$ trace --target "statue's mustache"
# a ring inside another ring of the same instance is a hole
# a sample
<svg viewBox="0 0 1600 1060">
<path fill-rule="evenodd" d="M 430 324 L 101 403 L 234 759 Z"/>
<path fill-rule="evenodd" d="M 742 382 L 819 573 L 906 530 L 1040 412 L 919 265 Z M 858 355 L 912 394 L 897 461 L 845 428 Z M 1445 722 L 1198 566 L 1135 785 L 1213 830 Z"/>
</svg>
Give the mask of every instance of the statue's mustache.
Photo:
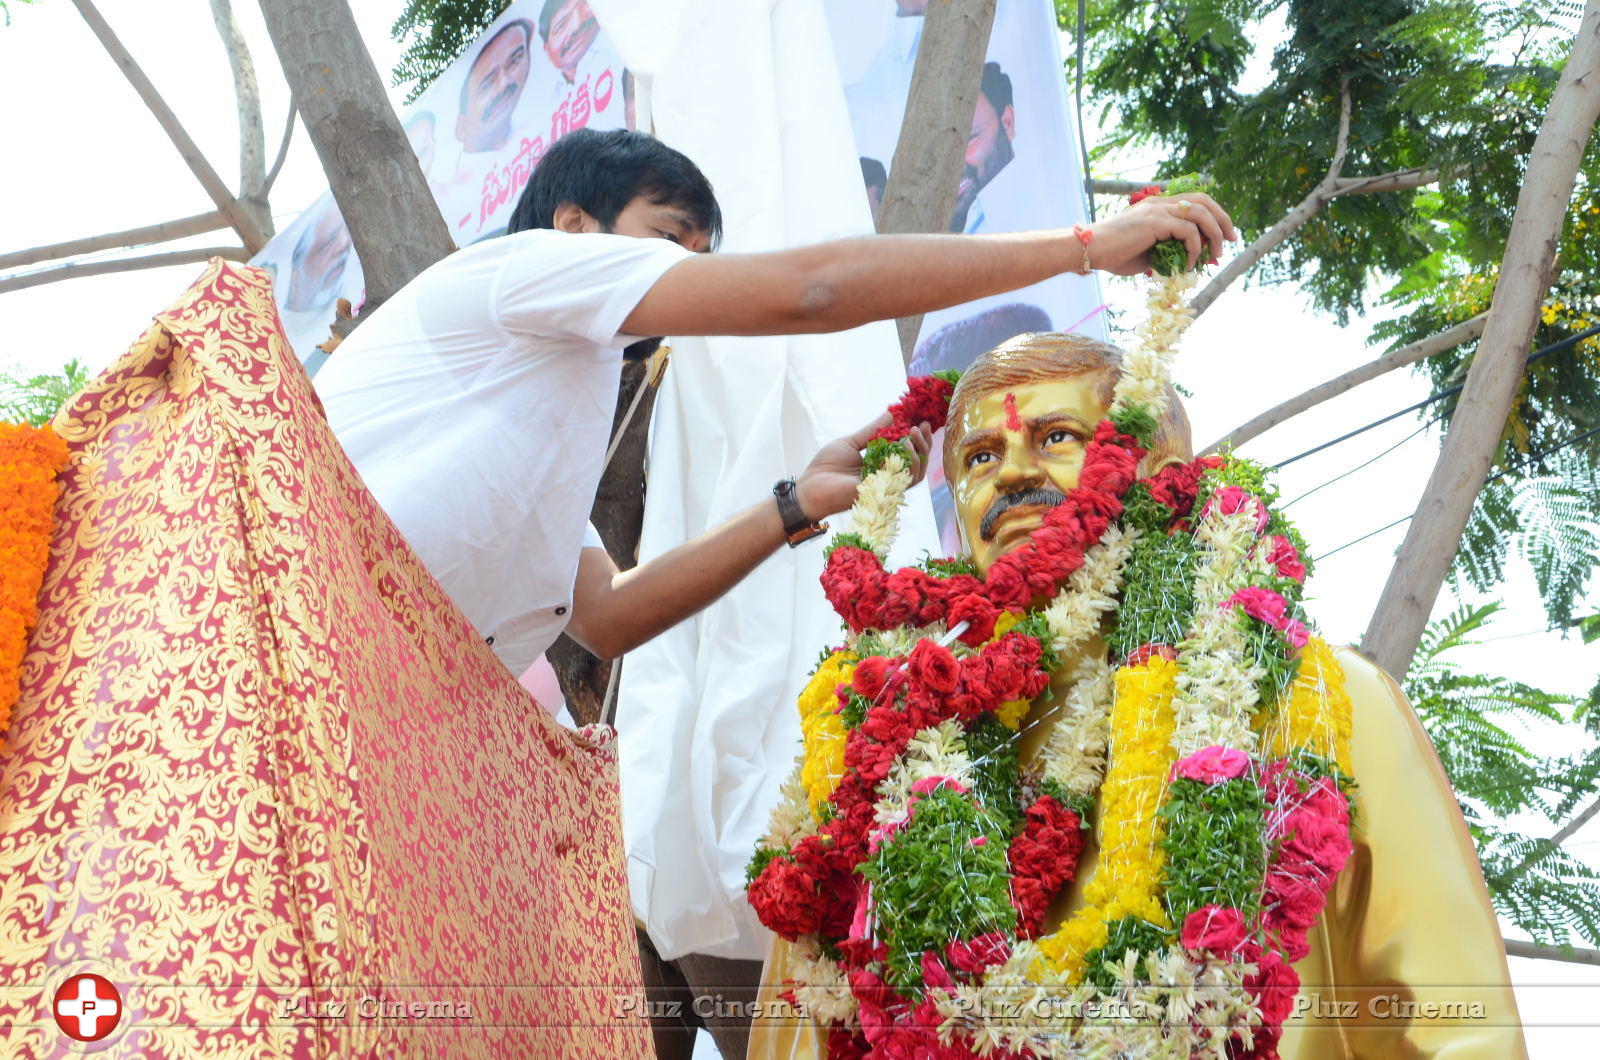
<svg viewBox="0 0 1600 1060">
<path fill-rule="evenodd" d="M 1064 502 L 1066 498 L 1062 492 L 1050 487 L 1039 487 L 1015 493 L 1000 494 L 984 515 L 980 523 L 979 536 L 984 541 L 992 540 L 996 521 L 1007 511 L 1018 506 L 1038 506 L 1053 507 Z"/>
</svg>

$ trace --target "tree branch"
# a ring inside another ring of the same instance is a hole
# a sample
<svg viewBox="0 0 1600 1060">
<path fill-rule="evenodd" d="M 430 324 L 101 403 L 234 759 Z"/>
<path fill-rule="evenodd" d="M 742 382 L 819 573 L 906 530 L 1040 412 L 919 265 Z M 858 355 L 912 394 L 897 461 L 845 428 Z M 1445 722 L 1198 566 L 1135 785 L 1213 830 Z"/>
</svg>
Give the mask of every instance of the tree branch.
<svg viewBox="0 0 1600 1060">
<path fill-rule="evenodd" d="M 278 151 L 271 168 L 267 174 L 260 194 L 265 199 L 276 180 L 287 157 L 297 116 L 297 109 L 291 100 L 285 127 Z"/>
<path fill-rule="evenodd" d="M 329 180 L 330 189 L 350 235 L 366 281 L 362 320 L 424 269 L 456 248 L 364 43 L 347 0 L 260 0 L 260 8 L 297 109 Z M 344 335 L 360 321 L 336 324 Z"/>
<path fill-rule="evenodd" d="M 229 222 L 217 210 L 207 213 L 128 230 L 36 247 L 0 255 L 0 270 L 14 269 L 38 263 L 101 251 L 163 242 L 227 227 Z"/>
<path fill-rule="evenodd" d="M 1349 88 L 1349 79 L 1347 75 L 1341 79 L 1340 92 L 1340 118 L 1334 154 L 1327 174 L 1322 183 L 1331 185 L 1339 180 L 1347 157 L 1352 110 L 1352 98 Z"/>
<path fill-rule="evenodd" d="M 125 272 L 207 261 L 215 256 L 245 262 L 251 256 L 246 248 L 223 246 L 173 251 L 135 257 L 64 265 L 17 276 L 0 277 L 0 294 L 85 276 Z"/>
<path fill-rule="evenodd" d="M 1438 169 L 1414 168 L 1366 177 L 1340 177 L 1334 183 L 1333 196 L 1353 194 L 1372 194 L 1414 189 L 1436 183 L 1442 174 Z"/>
<path fill-rule="evenodd" d="M 81 15 L 174 144 L 189 167 L 230 225 L 240 236 L 246 249 L 252 254 L 265 244 L 266 236 L 208 163 L 197 146 L 130 54 L 114 34 L 91 0 L 73 0 Z"/>
<path fill-rule="evenodd" d="M 1549 841 L 1552 846 L 1558 846 L 1574 834 L 1598 814 L 1600 814 L 1600 799 L 1597 799 L 1553 835 Z"/>
<path fill-rule="evenodd" d="M 1600 965 L 1600 950 L 1571 947 L 1544 946 L 1520 940 L 1503 939 L 1506 953 L 1510 956 L 1592 965 Z"/>
<path fill-rule="evenodd" d="M 1227 446 L 1237 448 L 1296 415 L 1327 401 L 1363 383 L 1401 367 L 1423 360 L 1477 338 L 1482 334 L 1488 314 L 1481 314 L 1437 334 L 1391 351 L 1359 367 L 1312 388 L 1249 420 L 1206 447 L 1200 455 L 1205 455 Z"/>
<path fill-rule="evenodd" d="M 1123 196 L 1130 195 L 1148 186 L 1156 186 L 1164 193 L 1168 183 L 1164 181 L 1153 181 L 1139 182 L 1135 181 L 1089 179 L 1085 181 L 1087 190 L 1091 195 L 1098 194 Z"/>
<path fill-rule="evenodd" d="M 247 44 L 234 16 L 231 0 L 209 0 L 213 19 L 226 51 L 233 80 L 238 125 L 240 169 L 239 198 L 265 235 L 271 236 L 273 229 L 271 215 L 263 190 L 265 183 L 265 139 L 260 102 L 259 87 L 254 66 Z"/>
<path fill-rule="evenodd" d="M 1527 856 L 1500 879 L 1505 883 L 1509 883 L 1517 879 L 1532 866 L 1556 849 L 1600 812 L 1600 799 L 1597 799 L 1549 838 L 1546 842 Z"/>
<path fill-rule="evenodd" d="M 1333 197 L 1347 155 L 1352 104 L 1347 77 L 1341 84 L 1341 99 L 1339 124 L 1334 153 L 1327 174 L 1299 204 L 1224 266 L 1193 299 L 1192 307 L 1196 316 L 1202 313 L 1235 281 L 1300 228 Z"/>
</svg>

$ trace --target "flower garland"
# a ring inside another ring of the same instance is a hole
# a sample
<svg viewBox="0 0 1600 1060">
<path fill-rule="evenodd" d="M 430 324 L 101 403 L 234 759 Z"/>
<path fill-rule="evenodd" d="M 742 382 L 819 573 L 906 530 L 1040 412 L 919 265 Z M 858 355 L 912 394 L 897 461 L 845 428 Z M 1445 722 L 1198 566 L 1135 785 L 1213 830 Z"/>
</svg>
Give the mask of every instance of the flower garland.
<svg viewBox="0 0 1600 1060">
<path fill-rule="evenodd" d="M 980 573 L 960 560 L 935 560 L 890 573 L 884 567 L 910 480 L 904 436 L 916 423 L 944 424 L 954 377 L 916 378 L 867 452 L 850 530 L 831 545 L 821 583 L 848 630 L 847 648 L 827 654 L 800 699 L 805 753 L 749 869 L 748 898 L 763 923 L 793 943 L 790 997 L 827 1026 L 830 1057 L 963 1057 L 974 1056 L 1271 1057 L 1298 984 L 1292 968 L 1349 852 L 1349 700 L 1331 650 L 1307 631 L 1298 601 L 1307 572 L 1299 535 L 1276 512 L 1263 469 L 1240 459 L 1204 458 L 1137 477 L 1167 399 L 1170 358 L 1190 317 L 1184 298 L 1193 276 L 1181 274 L 1154 283 L 1140 350 L 1127 358 L 1108 414 L 1087 444 L 1079 481 L 1028 540 Z M 1079 909 L 1046 935 L 1047 908 L 1075 878 L 1090 810 L 1098 800 L 1100 857 Z M 1055 727 L 1032 763 L 1023 763 L 1017 739 L 1056 674 Z M 1085 654 L 1101 637 L 1107 656 Z"/>
<path fill-rule="evenodd" d="M 29 634 L 37 619 L 37 601 L 47 564 L 58 489 L 55 479 L 68 462 L 67 446 L 48 426 L 36 428 L 26 425 L 0 424 L 0 733 L 8 727 L 11 709 L 20 695 L 21 666 Z"/>
</svg>

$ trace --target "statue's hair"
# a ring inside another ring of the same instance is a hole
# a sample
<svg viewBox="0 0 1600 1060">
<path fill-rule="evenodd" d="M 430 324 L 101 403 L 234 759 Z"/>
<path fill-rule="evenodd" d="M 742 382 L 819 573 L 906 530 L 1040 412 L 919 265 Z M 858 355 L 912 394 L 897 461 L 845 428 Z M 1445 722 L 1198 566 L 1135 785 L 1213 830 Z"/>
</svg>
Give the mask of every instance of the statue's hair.
<svg viewBox="0 0 1600 1060">
<path fill-rule="evenodd" d="M 1104 409 L 1110 406 L 1121 371 L 1122 353 L 1117 347 L 1081 335 L 1039 332 L 1017 335 L 979 357 L 962 375 L 952 395 L 943 447 L 943 458 L 947 479 L 958 476 L 955 460 L 961 438 L 955 431 L 967 406 L 982 395 L 1087 372 L 1099 372 L 1094 395 Z M 1147 473 L 1167 463 L 1193 459 L 1190 424 L 1177 392 L 1168 385 L 1167 408 L 1158 421 L 1151 449 L 1143 464 Z"/>
</svg>

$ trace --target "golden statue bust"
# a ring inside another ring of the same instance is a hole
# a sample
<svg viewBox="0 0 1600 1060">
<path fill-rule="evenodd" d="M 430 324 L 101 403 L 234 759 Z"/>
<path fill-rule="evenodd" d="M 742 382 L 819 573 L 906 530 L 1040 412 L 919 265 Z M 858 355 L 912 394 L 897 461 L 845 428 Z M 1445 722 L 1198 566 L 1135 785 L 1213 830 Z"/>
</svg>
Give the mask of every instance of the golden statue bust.
<svg viewBox="0 0 1600 1060">
<path fill-rule="evenodd" d="M 1353 773 L 1353 837 L 1323 910 L 1292 959 L 1301 986 L 1290 1002 L 1277 1054 L 1289 1060 L 1425 1057 L 1515 1060 L 1525 1053 L 1497 926 L 1471 841 L 1437 757 L 1399 688 L 1388 676 L 1354 652 L 1310 641 L 1299 681 L 1341 680 L 1350 702 L 1338 766 Z M 983 356 L 962 376 L 950 398 L 942 460 L 971 564 L 981 579 L 1001 559 L 1034 542 L 1049 512 L 1076 491 L 1099 425 L 1108 419 L 1122 372 L 1122 355 L 1114 347 L 1072 335 L 1030 334 L 1017 337 Z M 1079 740 L 1069 700 L 1085 673 L 1106 665 L 1104 637 L 1091 632 L 1058 661 L 1050 681 L 1015 725 L 1020 770 L 1026 774 L 1053 740 Z M 1059 928 L 1084 919 L 1087 892 L 1117 847 L 1103 845 L 1105 787 L 1079 805 L 1087 828 L 1076 873 L 1051 895 L 1040 938 L 1060 938 Z M 749 1056 L 762 1058 L 827 1056 L 827 1030 L 816 1022 L 757 1018 Z M 1191 462 L 1188 420 L 1171 390 L 1153 428 L 1140 474 Z M 777 938 L 763 980 L 772 1007 L 788 983 L 818 976 L 818 951 Z M 807 734 L 807 787 L 814 787 L 834 707 L 809 690 L 800 703 Z M 1100 754 L 1112 763 L 1140 734 L 1116 727 L 1133 715 L 1114 713 Z M 815 1016 L 831 1020 L 827 998 L 849 998 L 842 978 L 833 994 L 821 989 L 800 992 Z M 911 814 L 879 822 L 874 842 L 886 842 Z M 923 771 L 920 792 L 931 799 L 946 782 Z M 854 768 L 840 754 L 822 788 Z M 821 668 L 847 674 L 849 661 L 838 653 Z M 852 939 L 872 904 L 863 898 Z M 1264 746 L 1275 738 L 1269 724 L 1259 732 Z M 946 977 L 938 960 L 923 975 Z M 1158 777 L 1159 799 L 1174 778 Z M 962 630 L 952 617 L 947 643 Z M 863 936 L 874 939 L 870 914 Z"/>
</svg>

